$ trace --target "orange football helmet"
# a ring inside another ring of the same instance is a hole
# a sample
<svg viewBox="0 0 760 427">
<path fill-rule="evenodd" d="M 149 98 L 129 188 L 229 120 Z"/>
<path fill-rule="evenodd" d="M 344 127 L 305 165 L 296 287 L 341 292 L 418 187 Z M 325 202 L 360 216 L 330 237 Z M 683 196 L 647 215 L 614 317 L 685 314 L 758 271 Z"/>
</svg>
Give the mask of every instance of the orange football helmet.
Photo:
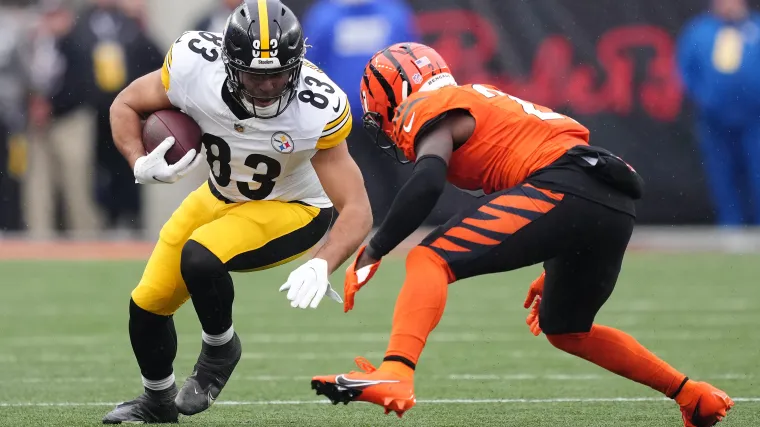
<svg viewBox="0 0 760 427">
<path fill-rule="evenodd" d="M 450 85 L 457 85 L 448 66 L 441 56 L 431 47 L 417 43 L 399 43 L 390 46 L 376 53 L 366 65 L 362 79 L 360 89 L 363 112 L 363 126 L 382 150 L 402 163 L 408 162 L 397 148 L 392 136 L 393 124 L 396 110 L 403 101 L 414 92 L 431 90 Z"/>
</svg>

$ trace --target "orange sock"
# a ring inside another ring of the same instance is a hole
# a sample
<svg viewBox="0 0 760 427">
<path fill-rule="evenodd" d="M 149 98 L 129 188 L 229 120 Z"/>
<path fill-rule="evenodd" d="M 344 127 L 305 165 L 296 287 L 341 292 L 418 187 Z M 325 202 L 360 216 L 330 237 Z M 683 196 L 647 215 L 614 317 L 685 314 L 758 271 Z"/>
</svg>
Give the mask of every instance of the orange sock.
<svg viewBox="0 0 760 427">
<path fill-rule="evenodd" d="M 637 382 L 648 386 L 670 397 L 681 389 L 686 377 L 681 373 L 656 356 L 628 334 L 616 329 L 594 324 L 590 332 L 556 335 L 547 335 L 548 340 L 557 348 L 589 361 L 607 370 Z"/>
<path fill-rule="evenodd" d="M 428 335 L 437 325 L 443 313 L 446 304 L 448 285 L 454 278 L 448 266 L 444 260 L 429 248 L 419 246 L 411 250 L 407 257 L 406 264 L 407 273 L 405 282 L 401 290 L 396 303 L 390 340 L 386 353 L 386 359 L 379 369 L 400 370 L 400 364 L 412 371 L 413 368 L 397 360 L 401 357 L 415 366 L 425 345 Z"/>
</svg>

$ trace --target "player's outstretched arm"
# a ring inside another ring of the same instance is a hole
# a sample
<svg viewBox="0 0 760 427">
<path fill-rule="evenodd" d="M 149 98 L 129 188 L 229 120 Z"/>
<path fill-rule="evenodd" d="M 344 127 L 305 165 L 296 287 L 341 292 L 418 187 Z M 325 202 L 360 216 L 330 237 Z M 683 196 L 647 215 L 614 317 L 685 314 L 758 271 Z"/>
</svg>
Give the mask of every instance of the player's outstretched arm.
<svg viewBox="0 0 760 427">
<path fill-rule="evenodd" d="M 317 308 L 324 295 L 340 303 L 344 302 L 339 294 L 333 290 L 329 282 L 329 275 L 355 251 L 368 235 L 372 225 L 372 215 L 361 172 L 348 151 L 347 146 L 344 142 L 332 148 L 319 150 L 312 159 L 312 164 L 325 191 L 340 215 L 328 235 L 327 242 L 319 250 L 312 259 L 299 267 L 290 274 L 285 284 L 280 287 L 280 292 L 288 290 L 287 297 L 293 308 Z"/>
<path fill-rule="evenodd" d="M 442 120 L 419 138 L 416 144 L 416 160 L 413 173 L 397 194 L 386 217 L 368 245 L 366 250 L 357 263 L 357 270 L 376 261 L 391 251 L 416 230 L 430 214 L 445 188 L 448 165 L 454 146 L 454 126 L 457 119 L 450 117 Z"/>
<path fill-rule="evenodd" d="M 362 248 L 347 273 L 344 288 L 344 312 L 351 310 L 354 305 L 354 294 L 370 280 L 379 266 L 380 260 L 418 228 L 433 209 L 445 188 L 448 165 L 454 146 L 466 142 L 474 130 L 474 120 L 468 113 L 450 112 L 449 114 L 419 136 L 415 146 L 416 160 L 413 174 L 400 190 L 396 196 L 385 219 L 367 246 Z"/>
<path fill-rule="evenodd" d="M 312 159 L 312 164 L 326 193 L 340 215 L 328 235 L 327 242 L 320 248 L 315 257 L 327 260 L 329 273 L 331 273 L 354 253 L 370 232 L 372 225 L 372 213 L 362 174 L 349 152 L 345 141 L 332 148 L 318 151 Z"/>
<path fill-rule="evenodd" d="M 117 148 L 129 163 L 130 167 L 134 168 L 136 160 L 146 154 L 142 141 L 142 127 L 141 120 L 155 112 L 161 110 L 174 108 L 167 95 L 161 76 L 161 69 L 140 77 L 120 92 L 112 104 L 110 110 L 110 120 L 114 142 Z"/>
</svg>

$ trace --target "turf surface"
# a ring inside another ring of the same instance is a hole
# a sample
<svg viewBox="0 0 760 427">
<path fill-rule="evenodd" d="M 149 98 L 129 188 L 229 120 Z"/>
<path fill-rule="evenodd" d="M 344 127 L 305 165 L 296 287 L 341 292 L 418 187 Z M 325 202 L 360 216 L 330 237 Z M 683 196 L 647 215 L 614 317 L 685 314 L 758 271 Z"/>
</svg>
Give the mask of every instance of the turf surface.
<svg viewBox="0 0 760 427">
<path fill-rule="evenodd" d="M 309 390 L 310 376 L 354 370 L 353 357 L 361 354 L 378 363 L 385 349 L 395 297 L 403 279 L 403 261 L 388 259 L 368 287 L 358 294 L 356 310 L 344 315 L 340 306 L 326 298 L 318 310 L 294 310 L 277 290 L 295 264 L 264 272 L 236 275 L 235 326 L 243 341 L 244 355 L 233 378 L 211 411 L 179 420 L 186 425 L 411 426 L 680 426 L 680 413 L 672 401 L 662 400 L 658 393 L 555 350 L 544 338 L 532 337 L 525 324 L 522 302 L 530 282 L 541 271 L 538 267 L 472 279 L 451 286 L 448 307 L 421 360 L 415 385 L 419 404 L 401 419 L 383 415 L 381 408 L 365 404 L 332 406 Z M 143 263 L 106 261 L 78 262 L 0 262 L 2 285 L 0 311 L 0 426 L 96 426 L 114 403 L 133 398 L 142 389 L 127 335 L 128 294 L 141 274 Z M 708 380 L 737 398 L 737 405 L 720 427 L 760 426 L 760 331 L 760 295 L 755 274 L 760 255 L 633 254 L 628 255 L 617 289 L 596 320 L 626 330 L 665 359 L 694 378 Z M 175 316 L 180 338 L 175 370 L 179 385 L 191 369 L 200 347 L 200 329 L 190 303 Z M 340 273 L 332 281 L 342 288 Z"/>
</svg>

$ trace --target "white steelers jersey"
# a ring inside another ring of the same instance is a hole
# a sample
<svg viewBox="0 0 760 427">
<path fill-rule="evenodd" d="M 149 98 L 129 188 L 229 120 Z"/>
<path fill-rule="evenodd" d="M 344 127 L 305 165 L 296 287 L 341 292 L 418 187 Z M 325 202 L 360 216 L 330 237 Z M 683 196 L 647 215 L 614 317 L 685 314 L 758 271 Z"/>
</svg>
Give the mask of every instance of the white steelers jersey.
<svg viewBox="0 0 760 427">
<path fill-rule="evenodd" d="M 321 208 L 332 206 L 320 183 L 310 160 L 318 150 L 334 147 L 344 141 L 353 126 L 350 108 L 345 93 L 314 65 L 305 60 L 300 75 L 297 96 L 280 116 L 267 119 L 252 118 L 231 96 L 226 87 L 227 77 L 220 50 L 222 34 L 207 32 L 187 32 L 174 42 L 166 56 L 162 72 L 162 81 L 172 104 L 193 118 L 199 125 L 203 133 L 203 143 L 210 168 L 211 182 L 225 198 L 235 201 L 266 200 L 299 201 Z"/>
</svg>

